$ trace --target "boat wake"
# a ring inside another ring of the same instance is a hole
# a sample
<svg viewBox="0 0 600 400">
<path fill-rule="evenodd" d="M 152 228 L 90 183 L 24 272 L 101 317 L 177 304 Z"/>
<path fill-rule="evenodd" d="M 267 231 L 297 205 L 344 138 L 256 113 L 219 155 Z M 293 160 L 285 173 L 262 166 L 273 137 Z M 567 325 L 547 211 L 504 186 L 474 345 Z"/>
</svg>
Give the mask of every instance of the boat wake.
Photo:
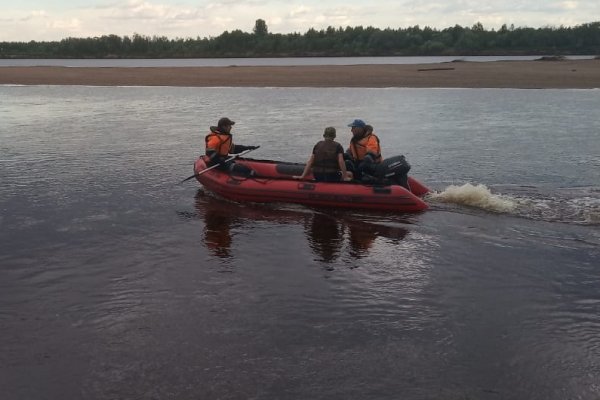
<svg viewBox="0 0 600 400">
<path fill-rule="evenodd" d="M 530 219 L 552 222 L 559 222 L 586 225 L 600 225 L 600 188 L 587 187 L 573 188 L 565 188 L 552 190 L 528 186 L 507 186 L 500 188 L 503 193 L 493 193 L 486 185 L 466 183 L 460 186 L 451 185 L 440 192 L 431 192 L 426 199 L 432 205 L 443 203 L 469 207 L 495 213 L 502 213 Z"/>
<path fill-rule="evenodd" d="M 583 225 L 600 225 L 600 192 L 596 191 L 595 197 L 585 190 L 579 189 L 568 193 L 557 192 L 556 194 L 548 196 L 532 197 L 519 198 L 518 214 L 529 218 L 553 222 L 558 222 L 571 223 Z"/>
<path fill-rule="evenodd" d="M 428 195 L 427 200 L 433 203 L 437 202 L 459 204 L 499 213 L 509 213 L 515 210 L 518 204 L 515 200 L 507 196 L 496 194 L 492 194 L 489 188 L 482 184 L 474 185 L 467 183 L 461 186 L 451 185 L 441 192 L 433 192 Z"/>
</svg>

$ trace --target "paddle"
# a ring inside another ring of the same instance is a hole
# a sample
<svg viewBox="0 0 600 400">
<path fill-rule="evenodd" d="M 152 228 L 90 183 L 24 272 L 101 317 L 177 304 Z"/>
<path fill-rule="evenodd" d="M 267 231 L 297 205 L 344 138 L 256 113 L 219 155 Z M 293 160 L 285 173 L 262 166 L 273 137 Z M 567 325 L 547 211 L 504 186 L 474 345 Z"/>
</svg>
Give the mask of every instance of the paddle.
<svg viewBox="0 0 600 400">
<path fill-rule="evenodd" d="M 213 169 L 219 166 L 221 163 L 218 163 L 201 171 L 181 181 L 180 184 L 189 180 L 193 178 L 201 175 L 208 171 Z M 254 150 L 260 148 L 260 146 L 256 146 L 255 148 L 249 149 L 233 155 L 222 162 L 222 163 L 226 163 L 245 154 Z"/>
</svg>

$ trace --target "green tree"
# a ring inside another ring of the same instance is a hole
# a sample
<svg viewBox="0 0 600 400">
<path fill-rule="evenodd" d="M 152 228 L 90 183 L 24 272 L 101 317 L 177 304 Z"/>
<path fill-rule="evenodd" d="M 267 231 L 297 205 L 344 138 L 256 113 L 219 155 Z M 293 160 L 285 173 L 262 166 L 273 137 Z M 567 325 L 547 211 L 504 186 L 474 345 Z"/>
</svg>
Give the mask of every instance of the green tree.
<svg viewBox="0 0 600 400">
<path fill-rule="evenodd" d="M 135 33 L 132 37 L 125 36 L 107 35 L 99 37 L 77 38 L 69 37 L 55 42 L 0 42 L 0 57 L 4 58 L 107 57 L 217 57 L 318 56 L 406 55 L 533 54 L 600 54 L 600 22 L 594 22 L 572 27 L 545 27 L 537 29 L 504 24 L 498 31 L 485 29 L 479 21 L 470 28 L 457 25 L 440 30 L 426 26 L 422 28 L 417 26 L 395 29 L 388 28 L 383 30 L 369 26 L 343 27 L 317 30 L 313 28 L 304 33 L 270 34 L 264 20 L 258 19 L 251 33 L 239 30 L 227 31 L 216 37 L 177 38 L 173 40 L 163 36 L 145 36 Z"/>
<path fill-rule="evenodd" d="M 257 19 L 255 23 L 255 25 L 253 29 L 253 33 L 258 36 L 264 36 L 268 35 L 268 28 L 266 22 L 262 19 Z"/>
</svg>

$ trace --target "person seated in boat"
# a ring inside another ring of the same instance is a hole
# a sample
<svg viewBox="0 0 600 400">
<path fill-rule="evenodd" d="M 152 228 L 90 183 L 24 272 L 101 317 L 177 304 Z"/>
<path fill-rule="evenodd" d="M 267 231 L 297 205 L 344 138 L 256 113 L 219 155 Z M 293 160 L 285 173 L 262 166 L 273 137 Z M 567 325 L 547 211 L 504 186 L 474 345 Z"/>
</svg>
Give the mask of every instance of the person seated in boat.
<svg viewBox="0 0 600 400">
<path fill-rule="evenodd" d="M 251 146 L 237 145 L 233 143 L 233 139 L 231 131 L 235 122 L 226 117 L 224 117 L 218 120 L 217 126 L 210 126 L 210 132 L 205 138 L 205 153 L 209 158 L 207 165 L 208 167 L 219 164 L 217 168 L 227 171 L 236 175 L 249 176 L 254 175 L 254 171 L 246 166 L 236 164 L 234 160 L 226 161 L 229 154 L 237 154 L 243 151 L 256 149 L 259 146 Z"/>
<path fill-rule="evenodd" d="M 311 171 L 316 181 L 325 182 L 335 182 L 351 180 L 351 176 L 348 174 L 343 156 L 344 151 L 342 146 L 334 140 L 336 136 L 336 131 L 334 127 L 325 128 L 323 136 L 324 140 L 319 141 L 314 147 L 311 155 L 307 162 L 303 172 L 301 176 L 294 176 L 295 179 L 304 179 Z"/>
<path fill-rule="evenodd" d="M 347 125 L 351 128 L 352 136 L 349 147 L 345 153 L 346 165 L 348 170 L 353 173 L 355 179 L 368 179 L 374 175 L 377 166 L 382 160 L 379 138 L 373 132 L 373 127 L 366 124 L 362 119 L 356 119 Z"/>
</svg>

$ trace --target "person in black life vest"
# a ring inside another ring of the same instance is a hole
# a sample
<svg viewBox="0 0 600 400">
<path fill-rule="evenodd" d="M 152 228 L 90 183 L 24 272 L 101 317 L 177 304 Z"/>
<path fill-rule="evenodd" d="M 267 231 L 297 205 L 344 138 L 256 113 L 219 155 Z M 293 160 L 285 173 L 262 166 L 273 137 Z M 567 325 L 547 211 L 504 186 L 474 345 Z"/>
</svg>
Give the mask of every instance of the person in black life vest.
<svg viewBox="0 0 600 400">
<path fill-rule="evenodd" d="M 345 154 L 345 157 L 347 169 L 353 173 L 355 179 L 362 179 L 374 175 L 376 167 L 382 160 L 379 138 L 374 134 L 372 126 L 368 125 L 361 119 L 356 119 L 351 123 L 347 125 L 351 128 L 352 136 L 349 147 Z"/>
<path fill-rule="evenodd" d="M 324 140 L 318 142 L 314 147 L 311 155 L 307 162 L 304 170 L 301 176 L 294 176 L 295 179 L 304 179 L 312 171 L 314 177 L 316 181 L 327 182 L 332 182 L 347 181 L 351 179 L 347 172 L 345 163 L 343 157 L 343 148 L 339 143 L 334 140 L 336 136 L 336 130 L 332 127 L 326 127 L 323 134 Z"/>
<path fill-rule="evenodd" d="M 210 126 L 210 132 L 205 138 L 205 153 L 209 158 L 207 166 L 218 164 L 220 165 L 216 168 L 228 171 L 237 175 L 252 176 L 254 171 L 245 166 L 237 164 L 232 160 L 225 162 L 229 154 L 237 154 L 243 151 L 256 149 L 259 146 L 252 146 L 234 145 L 231 131 L 235 122 L 226 117 L 222 117 L 218 122 L 217 126 Z"/>
</svg>

